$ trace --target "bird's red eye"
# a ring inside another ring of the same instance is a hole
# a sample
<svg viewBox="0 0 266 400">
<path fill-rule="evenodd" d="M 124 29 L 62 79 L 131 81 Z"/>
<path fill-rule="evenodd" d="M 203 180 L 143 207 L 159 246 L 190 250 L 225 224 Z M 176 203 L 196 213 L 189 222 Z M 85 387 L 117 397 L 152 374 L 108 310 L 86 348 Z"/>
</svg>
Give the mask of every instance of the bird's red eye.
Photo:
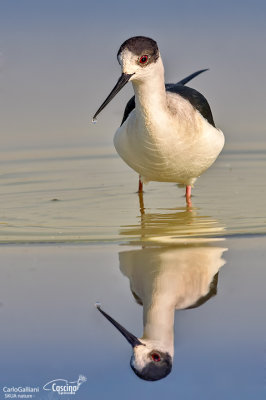
<svg viewBox="0 0 266 400">
<path fill-rule="evenodd" d="M 139 59 L 139 63 L 142 64 L 143 64 L 147 63 L 148 59 L 148 55 L 142 55 Z"/>
<path fill-rule="evenodd" d="M 153 353 L 151 356 L 153 360 L 153 361 L 158 362 L 161 360 L 160 355 L 156 353 Z"/>
</svg>

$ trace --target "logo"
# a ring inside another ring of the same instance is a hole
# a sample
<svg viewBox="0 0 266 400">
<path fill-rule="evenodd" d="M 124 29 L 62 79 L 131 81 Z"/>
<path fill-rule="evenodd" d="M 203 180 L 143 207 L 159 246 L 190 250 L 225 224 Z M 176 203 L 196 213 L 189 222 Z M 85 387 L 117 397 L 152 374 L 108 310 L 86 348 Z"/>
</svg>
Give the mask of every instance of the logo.
<svg viewBox="0 0 266 400">
<path fill-rule="evenodd" d="M 56 392 L 60 395 L 68 394 L 68 395 L 72 394 L 73 395 L 77 392 L 82 384 L 87 381 L 86 377 L 82 375 L 79 375 L 78 380 L 69 382 L 68 380 L 64 379 L 56 379 L 51 381 L 47 383 L 43 386 L 43 390 Z"/>
</svg>

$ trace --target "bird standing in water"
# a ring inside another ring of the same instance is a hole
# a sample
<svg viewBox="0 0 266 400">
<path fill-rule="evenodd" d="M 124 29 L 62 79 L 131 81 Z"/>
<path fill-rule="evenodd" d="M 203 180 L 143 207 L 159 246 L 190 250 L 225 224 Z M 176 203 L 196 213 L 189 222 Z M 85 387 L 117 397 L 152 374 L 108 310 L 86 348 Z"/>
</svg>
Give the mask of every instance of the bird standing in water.
<svg viewBox="0 0 266 400">
<path fill-rule="evenodd" d="M 132 82 L 135 95 L 126 106 L 122 123 L 115 134 L 114 141 L 115 148 L 122 159 L 139 174 L 139 192 L 143 191 L 143 184 L 150 181 L 169 182 L 174 182 L 186 187 L 186 203 L 191 206 L 191 188 L 198 177 L 213 164 L 224 146 L 224 134 L 215 125 L 209 104 L 203 95 L 197 91 L 183 85 L 204 70 L 194 73 L 176 84 L 165 84 L 164 77 L 164 68 L 157 44 L 153 39 L 141 36 L 136 36 L 125 41 L 121 46 L 117 55 L 118 61 L 122 69 L 122 74 L 114 88 L 93 117 L 94 122 L 97 116 L 128 81 Z"/>
</svg>

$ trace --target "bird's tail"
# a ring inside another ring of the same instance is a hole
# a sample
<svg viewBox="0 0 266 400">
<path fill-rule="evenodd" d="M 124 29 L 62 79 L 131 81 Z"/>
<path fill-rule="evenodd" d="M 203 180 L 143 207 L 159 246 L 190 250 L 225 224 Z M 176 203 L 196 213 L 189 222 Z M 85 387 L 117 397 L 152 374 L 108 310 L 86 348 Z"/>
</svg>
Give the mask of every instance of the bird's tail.
<svg viewBox="0 0 266 400">
<path fill-rule="evenodd" d="M 178 82 L 177 83 L 177 84 L 182 85 L 184 85 L 197 76 L 202 73 L 210 69 L 207 69 L 209 68 L 205 69 L 199 70 L 191 74 Z"/>
</svg>

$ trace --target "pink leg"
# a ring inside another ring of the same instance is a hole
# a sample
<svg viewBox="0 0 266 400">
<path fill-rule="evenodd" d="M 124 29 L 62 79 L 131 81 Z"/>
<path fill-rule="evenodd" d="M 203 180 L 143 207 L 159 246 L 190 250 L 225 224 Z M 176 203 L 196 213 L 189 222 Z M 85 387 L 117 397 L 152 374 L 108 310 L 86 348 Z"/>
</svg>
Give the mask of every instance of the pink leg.
<svg viewBox="0 0 266 400">
<path fill-rule="evenodd" d="M 139 176 L 139 180 L 138 193 L 143 193 L 143 184 L 140 177 Z"/>
<path fill-rule="evenodd" d="M 186 188 L 186 201 L 188 206 L 191 206 L 191 185 L 187 185 Z"/>
</svg>

